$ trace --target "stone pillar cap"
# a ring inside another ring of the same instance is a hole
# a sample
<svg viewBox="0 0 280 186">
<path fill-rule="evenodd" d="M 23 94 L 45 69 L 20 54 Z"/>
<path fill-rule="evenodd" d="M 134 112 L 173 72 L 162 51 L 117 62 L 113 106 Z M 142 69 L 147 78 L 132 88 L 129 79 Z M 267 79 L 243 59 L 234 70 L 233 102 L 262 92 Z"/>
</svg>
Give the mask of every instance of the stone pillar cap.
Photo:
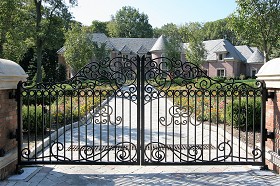
<svg viewBox="0 0 280 186">
<path fill-rule="evenodd" d="M 16 89 L 19 81 L 26 81 L 28 76 L 25 72 L 20 65 L 10 60 L 0 58 L 0 90 L 7 89 Z"/>
<path fill-rule="evenodd" d="M 267 89 L 268 88 L 280 88 L 280 58 L 276 58 L 269 61 L 262 66 L 259 71 L 256 75 L 257 76 L 257 80 L 261 80 L 265 81 Z"/>
</svg>

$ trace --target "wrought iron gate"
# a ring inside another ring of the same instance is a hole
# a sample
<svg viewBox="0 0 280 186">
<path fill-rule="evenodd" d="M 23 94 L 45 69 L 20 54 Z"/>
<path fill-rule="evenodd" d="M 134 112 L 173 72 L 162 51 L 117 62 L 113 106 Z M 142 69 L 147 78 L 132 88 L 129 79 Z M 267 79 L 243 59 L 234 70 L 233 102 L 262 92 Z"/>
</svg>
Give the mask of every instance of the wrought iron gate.
<svg viewBox="0 0 280 186">
<path fill-rule="evenodd" d="M 34 164 L 135 164 L 139 165 L 164 164 L 205 164 L 241 164 L 264 165 L 264 108 L 266 90 L 260 82 L 255 85 L 250 85 L 230 79 L 225 82 L 221 79 L 212 79 L 202 70 L 193 64 L 163 57 L 152 59 L 150 55 L 140 57 L 139 56 L 129 59 L 118 57 L 90 63 L 83 68 L 72 78 L 66 82 L 54 83 L 43 83 L 32 85 L 20 82 L 18 86 L 18 138 L 19 142 L 18 151 L 19 165 Z"/>
</svg>

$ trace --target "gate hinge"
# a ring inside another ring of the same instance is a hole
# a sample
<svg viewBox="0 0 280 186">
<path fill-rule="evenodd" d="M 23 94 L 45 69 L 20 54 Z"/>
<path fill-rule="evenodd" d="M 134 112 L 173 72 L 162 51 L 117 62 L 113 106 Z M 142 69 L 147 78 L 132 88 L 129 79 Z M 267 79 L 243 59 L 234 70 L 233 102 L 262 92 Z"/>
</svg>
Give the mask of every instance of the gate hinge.
<svg viewBox="0 0 280 186">
<path fill-rule="evenodd" d="M 268 139 L 274 140 L 275 136 L 275 133 L 270 131 L 267 131 L 267 129 L 266 128 L 264 132 L 266 133 L 264 133 L 265 135 L 264 137 L 265 139 L 266 142 L 267 140 Z"/>
<path fill-rule="evenodd" d="M 274 99 L 275 95 L 275 92 L 268 92 L 267 90 L 266 102 L 267 101 L 269 97 L 269 99 Z"/>
<path fill-rule="evenodd" d="M 9 99 L 16 99 L 16 94 L 15 90 L 11 90 L 13 91 L 9 92 Z"/>
</svg>

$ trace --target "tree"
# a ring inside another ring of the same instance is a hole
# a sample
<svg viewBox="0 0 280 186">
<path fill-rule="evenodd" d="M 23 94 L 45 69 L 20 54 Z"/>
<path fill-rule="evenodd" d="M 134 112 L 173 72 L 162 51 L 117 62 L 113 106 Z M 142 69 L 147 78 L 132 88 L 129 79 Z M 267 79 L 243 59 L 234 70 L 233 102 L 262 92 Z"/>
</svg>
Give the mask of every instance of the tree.
<svg viewBox="0 0 280 186">
<path fill-rule="evenodd" d="M 169 23 L 164 25 L 160 28 L 155 28 L 154 31 L 154 37 L 161 37 L 159 36 L 163 35 L 167 37 L 169 37 L 173 36 L 178 35 L 178 29 L 177 25 L 176 25 L 173 23 Z"/>
<path fill-rule="evenodd" d="M 230 19 L 231 27 L 239 38 L 239 40 L 245 40 L 249 44 L 254 44 L 261 48 L 260 49 L 264 51 L 264 54 L 266 61 L 269 60 L 272 50 L 276 48 L 278 44 L 280 35 L 280 0 L 236 0 L 237 8 L 236 12 L 232 15 Z"/>
<path fill-rule="evenodd" d="M 100 43 L 100 46 L 98 43 L 94 42 L 92 43 L 93 49 L 92 48 L 93 52 L 93 58 L 98 61 L 102 61 L 103 60 L 107 57 L 108 57 L 110 53 L 108 49 L 107 51 L 106 44 L 107 43 Z"/>
<path fill-rule="evenodd" d="M 204 24 L 202 29 L 204 37 L 204 40 L 210 40 L 221 39 L 223 38 L 228 40 L 232 42 L 230 43 L 236 44 L 234 43 L 239 44 L 243 42 L 237 40 L 235 35 L 233 31 L 231 30 L 229 26 L 229 22 L 228 18 L 224 18 L 226 19 L 222 19 L 210 22 L 207 22 Z"/>
<path fill-rule="evenodd" d="M 206 53 L 203 42 L 203 38 L 202 25 L 199 23 L 190 23 L 188 27 L 189 37 L 189 41 L 186 53 L 186 59 L 190 62 L 198 66 L 201 66 L 204 61 L 205 61 Z"/>
<path fill-rule="evenodd" d="M 31 16 L 27 9 L 25 9 L 25 4 L 26 0 L 1 0 L 0 3 L 0 58 L 7 58 L 16 61 L 20 61 L 31 45 L 33 39 L 27 39 L 33 33 L 31 24 L 29 20 Z"/>
<path fill-rule="evenodd" d="M 66 4 L 63 0 L 33 0 L 36 12 L 35 10 L 36 19 L 35 22 L 36 37 L 35 38 L 36 42 L 36 46 L 37 68 L 37 76 L 36 81 L 37 83 L 42 81 L 42 56 L 44 45 L 46 41 L 48 38 L 49 33 L 53 32 L 52 27 L 54 19 L 54 17 L 58 17 L 71 18 L 71 14 L 68 12 L 68 8 Z M 76 5 L 76 0 L 71 0 L 68 2 L 72 5 Z"/>
<path fill-rule="evenodd" d="M 89 27 L 89 31 L 93 33 L 105 33 L 103 34 L 108 35 L 108 31 L 107 28 L 108 22 L 103 22 L 95 20 L 93 21 L 92 22 L 92 23 Z"/>
<path fill-rule="evenodd" d="M 73 68 L 74 72 L 76 72 L 84 66 L 92 59 L 93 55 L 93 50 L 94 46 L 92 41 L 91 40 L 91 35 L 87 33 L 87 28 L 85 27 L 81 27 L 81 26 L 77 24 L 72 24 L 72 29 L 67 32 L 65 36 L 66 40 L 64 46 L 66 50 L 65 51 L 64 56 L 67 63 L 69 65 Z"/>
<path fill-rule="evenodd" d="M 114 22 L 114 24 L 109 25 L 111 26 L 115 26 L 110 28 L 114 30 L 113 31 L 109 31 L 109 33 L 116 33 L 116 36 L 119 37 L 134 38 L 153 37 L 153 30 L 151 25 L 150 25 L 148 20 L 149 20 L 147 15 L 143 13 L 139 13 L 139 10 L 129 6 L 124 6 L 126 7 L 122 7 L 119 11 L 118 10 L 115 16 L 112 16 L 112 22 Z"/>
</svg>

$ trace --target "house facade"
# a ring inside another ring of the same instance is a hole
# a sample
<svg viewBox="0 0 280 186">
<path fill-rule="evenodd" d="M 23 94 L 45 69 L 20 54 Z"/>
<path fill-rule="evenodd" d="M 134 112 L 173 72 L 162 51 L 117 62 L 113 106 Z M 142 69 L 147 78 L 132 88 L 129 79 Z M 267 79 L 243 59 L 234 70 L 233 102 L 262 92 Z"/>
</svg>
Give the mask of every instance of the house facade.
<svg viewBox="0 0 280 186">
<path fill-rule="evenodd" d="M 206 58 L 204 63 L 202 64 L 201 69 L 205 71 L 209 77 L 238 77 L 242 74 L 248 77 L 254 77 L 264 63 L 264 57 L 262 53 L 256 47 L 252 47 L 244 45 L 240 46 L 234 46 L 228 41 L 224 39 L 220 39 L 216 40 L 209 40 L 203 42 L 206 52 Z M 110 52 L 110 58 L 114 58 L 121 55 L 124 59 L 127 58 L 131 58 L 137 55 L 142 55 L 147 54 L 147 51 L 151 53 L 153 59 L 164 56 L 166 50 L 165 47 L 167 40 L 163 35 L 158 38 L 108 38 L 105 34 L 101 33 L 95 33 L 91 35 L 93 41 L 99 43 L 105 43 L 107 48 Z M 63 55 L 66 49 L 63 46 L 58 52 L 58 62 L 67 66 L 67 64 Z M 188 47 L 188 43 L 182 43 L 181 61 L 189 61 L 185 58 L 186 54 L 186 50 Z M 70 67 L 67 67 L 67 75 L 69 79 L 72 75 Z"/>
</svg>

